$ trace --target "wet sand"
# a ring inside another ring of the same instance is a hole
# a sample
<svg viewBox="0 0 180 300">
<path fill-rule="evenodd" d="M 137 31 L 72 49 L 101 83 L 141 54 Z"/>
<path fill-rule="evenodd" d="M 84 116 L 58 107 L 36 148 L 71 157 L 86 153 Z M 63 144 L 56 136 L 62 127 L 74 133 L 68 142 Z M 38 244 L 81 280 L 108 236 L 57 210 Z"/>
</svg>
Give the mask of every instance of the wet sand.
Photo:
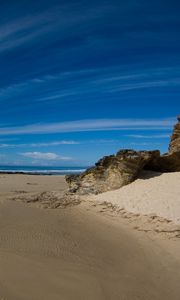
<svg viewBox="0 0 180 300">
<path fill-rule="evenodd" d="M 180 299 L 180 275 L 179 240 L 165 239 L 149 236 L 145 233 L 136 231 L 119 217 L 108 214 L 102 214 L 98 207 L 93 208 L 91 203 L 83 202 L 79 205 L 62 209 L 45 209 L 8 199 L 14 195 L 54 190 L 62 192 L 66 186 L 63 176 L 1 175 L 0 182 L 0 299 L 13 300 L 31 300 L 82 299 L 133 300 L 137 299 L 148 300 L 159 300 Z"/>
</svg>

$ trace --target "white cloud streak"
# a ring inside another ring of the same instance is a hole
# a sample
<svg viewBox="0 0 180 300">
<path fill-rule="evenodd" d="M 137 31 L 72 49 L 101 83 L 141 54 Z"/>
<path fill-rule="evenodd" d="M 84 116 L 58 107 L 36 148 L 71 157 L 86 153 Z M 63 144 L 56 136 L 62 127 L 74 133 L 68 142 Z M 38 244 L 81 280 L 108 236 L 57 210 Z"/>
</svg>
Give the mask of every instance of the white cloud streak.
<svg viewBox="0 0 180 300">
<path fill-rule="evenodd" d="M 70 159 L 72 158 L 68 157 L 61 156 L 55 153 L 47 152 L 48 153 L 42 152 L 24 152 L 26 153 L 21 153 L 21 155 L 25 157 L 30 158 L 37 160 L 41 160 L 56 161 L 63 161 L 72 160 Z"/>
<path fill-rule="evenodd" d="M 154 119 L 100 119 L 82 120 L 62 122 L 58 123 L 38 124 L 32 124 L 23 126 L 15 127 L 4 127 L 0 128 L 0 136 L 5 135 L 14 135 L 37 134 L 59 133 L 68 132 L 72 132 L 105 131 L 110 131 L 141 130 L 164 130 L 171 129 L 175 122 L 176 118 L 169 118 L 160 120 Z"/>
<path fill-rule="evenodd" d="M 20 17 L 0 25 L 0 53 L 10 50 L 35 41 L 40 37 L 46 34 L 50 34 L 52 32 L 58 31 L 58 36 L 64 37 L 64 32 L 70 28 L 74 29 L 74 26 L 87 22 L 87 20 L 93 20 L 97 18 L 101 17 L 102 11 L 102 6 L 95 9 L 88 10 L 87 13 L 80 13 L 72 14 L 68 6 L 69 10 L 65 9 L 63 5 L 59 5 L 52 8 L 37 14 L 34 13 L 24 17 Z M 108 12 L 109 7 L 103 7 L 103 12 Z"/>
<path fill-rule="evenodd" d="M 135 135 L 126 135 L 127 137 L 139 139 L 154 139 L 169 138 L 170 136 L 170 134 L 165 134 L 151 135 L 139 135 L 133 134 Z"/>
<path fill-rule="evenodd" d="M 0 144 L 0 148 L 11 148 L 28 147 L 47 147 L 52 146 L 69 145 L 77 145 L 81 143 L 77 141 L 69 141 L 63 140 L 61 141 L 48 142 L 36 143 L 22 143 L 14 144 L 2 143 Z"/>
<path fill-rule="evenodd" d="M 42 96 L 36 95 L 35 99 L 37 102 L 44 101 L 49 101 L 61 99 L 72 96 L 75 96 L 85 94 L 87 91 L 87 86 L 93 91 L 100 91 L 108 93 L 120 92 L 137 89 L 142 89 L 154 87 L 173 86 L 179 86 L 180 82 L 179 78 L 180 70 L 179 68 L 170 68 L 152 69 L 144 70 L 138 73 L 133 73 L 129 75 L 117 75 L 122 70 L 115 68 L 108 69 L 104 68 L 100 69 L 89 69 L 76 71 L 66 72 L 62 72 L 55 75 L 48 74 L 38 78 L 38 77 L 14 84 L 8 86 L 0 89 L 1 101 L 12 97 L 12 99 L 16 95 L 25 97 L 29 92 L 29 90 L 36 90 L 38 85 L 41 85 L 41 89 L 46 94 Z M 77 88 L 77 84 L 74 86 L 68 85 L 68 88 L 58 88 L 55 94 L 54 91 L 48 90 L 48 96 L 46 89 L 48 84 L 51 87 L 52 83 L 57 84 L 58 81 L 58 86 L 62 86 L 62 82 L 70 82 L 73 80 L 77 80 L 78 76 L 84 74 L 91 75 L 91 77 L 86 80 L 82 81 L 82 77 L 78 83 L 80 88 Z M 93 74 L 95 77 L 94 79 Z M 151 75 L 153 78 L 152 80 Z"/>
<path fill-rule="evenodd" d="M 45 16 L 42 15 L 23 17 L 17 20 L 7 23 L 6 23 L 0 27 L 0 41 L 1 39 L 0 46 L 0 52 L 3 52 L 10 49 L 15 48 L 24 44 L 30 41 L 46 32 L 50 29 L 49 26 L 51 25 L 45 26 L 46 25 L 47 25 Z"/>
<path fill-rule="evenodd" d="M 179 78 L 175 78 L 171 79 L 155 80 L 140 82 L 123 84 L 119 84 L 118 88 L 117 86 L 111 89 L 110 92 L 117 92 L 133 90 L 139 89 L 143 89 L 157 87 L 177 86 L 179 86 L 180 82 Z"/>
</svg>

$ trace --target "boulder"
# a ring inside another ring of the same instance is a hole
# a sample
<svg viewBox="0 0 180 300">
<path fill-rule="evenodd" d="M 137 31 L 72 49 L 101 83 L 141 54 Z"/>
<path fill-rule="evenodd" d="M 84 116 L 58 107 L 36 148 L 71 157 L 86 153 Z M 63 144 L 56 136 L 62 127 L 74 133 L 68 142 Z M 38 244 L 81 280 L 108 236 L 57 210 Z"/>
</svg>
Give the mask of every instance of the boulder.
<svg viewBox="0 0 180 300">
<path fill-rule="evenodd" d="M 94 167 L 88 169 L 83 173 L 79 175 L 72 175 L 66 176 L 66 180 L 69 186 L 69 193 L 87 194 L 91 193 L 96 194 L 119 188 L 130 183 L 135 180 L 143 169 L 160 172 L 173 172 L 180 171 L 180 116 L 178 116 L 178 122 L 175 126 L 172 134 L 171 141 L 169 147 L 169 152 L 161 156 L 159 150 L 147 151 L 121 150 L 115 155 L 106 156 L 101 159 L 96 163 Z"/>
<path fill-rule="evenodd" d="M 70 175 L 66 176 L 66 180 L 69 186 L 69 192 L 73 193 L 84 194 L 96 194 L 111 190 L 117 189 L 121 187 L 130 183 L 135 180 L 140 172 L 144 167 L 148 163 L 155 161 L 160 157 L 160 153 L 158 150 L 152 151 L 137 151 L 126 149 L 128 150 L 121 150 L 115 155 L 106 156 L 98 161 L 95 166 L 87 170 L 83 173 L 79 175 Z"/>
</svg>

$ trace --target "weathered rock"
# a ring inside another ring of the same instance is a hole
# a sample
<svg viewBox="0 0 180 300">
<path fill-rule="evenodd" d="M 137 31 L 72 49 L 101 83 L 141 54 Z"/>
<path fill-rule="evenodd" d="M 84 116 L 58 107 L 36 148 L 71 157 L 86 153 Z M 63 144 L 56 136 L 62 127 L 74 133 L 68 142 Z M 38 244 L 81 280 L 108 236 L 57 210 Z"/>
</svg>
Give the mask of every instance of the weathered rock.
<svg viewBox="0 0 180 300">
<path fill-rule="evenodd" d="M 121 150 L 115 155 L 107 156 L 98 161 L 95 166 L 87 170 L 83 173 L 79 175 L 72 175 L 66 176 L 66 180 L 69 186 L 69 191 L 72 193 L 87 194 L 91 193 L 96 194 L 111 190 L 116 189 L 128 184 L 136 179 L 139 173 L 148 162 L 152 162 L 156 160 L 160 157 L 160 153 L 158 150 L 152 151 L 143 151 L 125 150 Z"/>
<path fill-rule="evenodd" d="M 169 154 L 174 153 L 179 151 L 180 153 L 180 114 L 177 119 L 178 119 L 178 123 L 174 126 L 173 135 L 172 133 L 171 141 L 169 147 Z"/>
<path fill-rule="evenodd" d="M 170 153 L 170 154 L 168 153 L 161 156 L 156 160 L 150 162 L 145 165 L 144 169 L 153 171 L 162 172 L 176 172 L 180 171 L 180 151 L 178 152 Z"/>
<path fill-rule="evenodd" d="M 180 171 L 180 114 L 177 119 L 178 119 L 178 123 L 174 126 L 174 129 L 172 134 L 170 143 L 169 148 L 169 152 L 161 156 L 157 159 L 152 162 L 152 161 L 147 163 L 147 166 L 146 164 L 145 169 L 150 170 L 161 172 L 176 172 Z"/>
<path fill-rule="evenodd" d="M 95 165 L 95 166 L 87 170 L 83 173 L 79 175 L 71 175 L 65 177 L 69 186 L 69 192 L 74 193 L 83 194 L 87 194 L 91 193 L 95 194 L 119 188 L 130 183 L 136 179 L 141 171 L 143 169 L 160 172 L 173 172 L 180 171 L 180 116 L 178 116 L 178 122 L 175 126 L 173 132 L 169 148 L 169 152 L 161 156 L 159 150 L 149 151 L 121 150 L 115 155 L 107 156 L 99 160 Z"/>
</svg>

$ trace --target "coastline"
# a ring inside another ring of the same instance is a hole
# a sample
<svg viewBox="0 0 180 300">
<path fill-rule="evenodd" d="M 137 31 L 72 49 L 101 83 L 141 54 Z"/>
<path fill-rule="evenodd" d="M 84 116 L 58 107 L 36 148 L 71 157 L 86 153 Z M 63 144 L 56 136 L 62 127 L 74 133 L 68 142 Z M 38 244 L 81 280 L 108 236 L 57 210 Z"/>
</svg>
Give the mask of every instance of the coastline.
<svg viewBox="0 0 180 300">
<path fill-rule="evenodd" d="M 5 168 L 0 167 L 0 174 L 15 174 L 34 175 L 66 175 L 75 174 L 79 174 L 86 170 L 86 168 L 80 167 L 61 167 L 57 168 L 49 167 L 50 168 L 44 167 L 23 167 L 14 167 L 14 169 L 11 167 L 3 167 Z"/>
</svg>

